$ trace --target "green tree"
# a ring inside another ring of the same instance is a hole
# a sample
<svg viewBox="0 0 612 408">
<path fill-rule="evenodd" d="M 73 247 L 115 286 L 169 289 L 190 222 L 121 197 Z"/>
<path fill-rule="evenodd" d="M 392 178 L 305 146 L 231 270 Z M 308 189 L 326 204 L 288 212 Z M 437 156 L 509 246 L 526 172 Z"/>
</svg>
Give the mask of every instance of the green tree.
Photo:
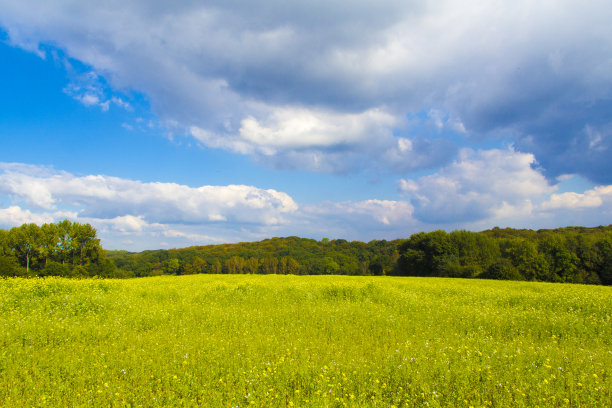
<svg viewBox="0 0 612 408">
<path fill-rule="evenodd" d="M 597 253 L 596 267 L 596 271 L 599 277 L 601 282 L 605 285 L 612 285 L 612 238 L 606 236 L 606 238 L 599 240 L 595 245 Z"/>
<path fill-rule="evenodd" d="M 324 273 L 330 275 L 334 274 L 338 274 L 340 270 L 340 266 L 333 258 L 329 257 L 324 257 L 322 261 L 324 270 Z"/>
<path fill-rule="evenodd" d="M 278 268 L 278 260 L 277 258 L 267 257 L 268 258 L 264 258 L 261 264 L 261 270 L 263 274 L 277 274 Z"/>
<path fill-rule="evenodd" d="M 3 256 L 12 255 L 12 244 L 11 246 L 9 231 L 4 230 L 0 228 L 0 256 Z"/>
<path fill-rule="evenodd" d="M 73 255 L 72 263 L 76 264 L 78 259 L 78 265 L 81 266 L 85 265 L 93 261 L 97 261 L 101 251 L 100 240 L 96 238 L 96 230 L 89 224 L 85 224 L 73 223 L 70 234 L 72 239 Z"/>
<path fill-rule="evenodd" d="M 445 276 L 448 264 L 457 257 L 448 235 L 445 231 L 439 230 L 428 233 L 418 233 L 413 235 L 399 247 L 399 256 L 396 269 L 395 274 L 413 276 Z"/>
<path fill-rule="evenodd" d="M 211 266 L 211 273 L 216 274 L 221 274 L 222 272 L 222 265 L 219 259 L 217 259 L 219 258 L 215 259 Z"/>
<path fill-rule="evenodd" d="M 486 270 L 489 266 L 496 262 L 500 259 L 500 252 L 499 247 L 496 241 L 483 234 L 464 230 L 450 232 L 449 236 L 453 249 L 453 253 L 455 257 L 454 262 L 460 264 L 463 276 L 468 277 L 476 276 L 482 271 Z"/>
<path fill-rule="evenodd" d="M 236 256 L 234 256 L 229 259 L 225 260 L 224 267 L 225 265 L 224 271 L 228 274 L 240 274 L 244 273 L 244 268 L 245 262 L 243 258 Z"/>
<path fill-rule="evenodd" d="M 206 260 L 202 258 L 196 256 L 194 260 L 193 259 L 193 263 L 185 265 L 184 272 L 186 274 L 199 274 L 204 273 L 206 272 L 207 264 Z"/>
<path fill-rule="evenodd" d="M 257 258 L 253 257 L 248 259 L 245 262 L 245 273 L 254 274 L 258 273 L 259 265 L 259 261 Z"/>
<path fill-rule="evenodd" d="M 394 264 L 393 260 L 391 256 L 386 254 L 376 256 L 370 263 L 368 268 L 371 275 L 385 275 L 389 274 L 392 270 Z"/>
<path fill-rule="evenodd" d="M 487 279 L 510 280 L 524 280 L 523 276 L 519 272 L 514 266 L 510 260 L 503 258 L 498 261 L 490 265 L 487 270 L 477 277 Z"/>
<path fill-rule="evenodd" d="M 299 262 L 292 257 L 288 257 L 287 260 L 287 274 L 291 274 L 296 275 L 300 274 L 300 266 Z"/>
<path fill-rule="evenodd" d="M 72 233 L 73 225 L 71 221 L 67 220 L 63 220 L 57 224 L 58 242 L 58 246 L 57 257 L 59 262 L 63 264 L 67 263 L 72 257 L 74 250 L 72 239 L 73 238 Z"/>
<path fill-rule="evenodd" d="M 579 260 L 577 256 L 566 247 L 563 237 L 558 234 L 553 234 L 544 238 L 539 244 L 539 250 L 545 257 L 550 267 L 549 274 L 551 280 L 563 282 L 574 282 L 578 270 Z"/>
<path fill-rule="evenodd" d="M 546 259 L 538 250 L 537 243 L 528 239 L 520 237 L 513 237 L 500 240 L 500 247 L 503 258 L 508 259 L 521 276 L 527 280 L 552 280 L 550 273 L 550 268 Z"/>
<path fill-rule="evenodd" d="M 58 249 L 59 239 L 60 241 L 58 224 L 44 224 L 40 227 L 41 231 L 41 252 L 45 259 L 44 264 L 46 268 L 49 260 L 49 257 L 53 256 Z"/>
<path fill-rule="evenodd" d="M 32 223 L 28 224 L 24 224 L 19 227 L 14 227 L 9 231 L 11 244 L 15 251 L 18 259 L 20 259 L 23 265 L 26 269 L 26 273 L 30 274 L 30 266 L 33 259 L 40 254 L 41 247 L 40 245 L 41 229 L 35 224 Z"/>
<path fill-rule="evenodd" d="M 163 262 L 163 270 L 165 274 L 169 274 L 174 275 L 178 274 L 180 269 L 180 263 L 178 259 L 174 258 L 167 260 Z"/>
</svg>

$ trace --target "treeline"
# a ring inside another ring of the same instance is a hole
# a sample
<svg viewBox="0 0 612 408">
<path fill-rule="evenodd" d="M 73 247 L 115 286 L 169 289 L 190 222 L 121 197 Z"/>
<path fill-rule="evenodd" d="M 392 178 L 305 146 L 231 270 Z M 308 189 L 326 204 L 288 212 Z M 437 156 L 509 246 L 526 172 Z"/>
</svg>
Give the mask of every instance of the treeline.
<svg viewBox="0 0 612 408">
<path fill-rule="evenodd" d="M 455 231 L 448 233 L 444 231 L 421 232 L 403 240 L 375 240 L 368 242 L 324 239 L 320 241 L 296 237 L 274 238 L 257 242 L 189 247 L 181 249 L 143 251 L 138 253 L 123 251 L 103 251 L 94 229 L 88 224 L 73 223 L 67 220 L 54 224 L 27 224 L 8 230 L 0 230 L 0 276 L 59 276 L 140 277 L 161 275 L 208 274 L 277 274 L 320 275 L 324 274 L 422 276 L 524 280 L 612 285 L 612 226 L 591 228 L 581 227 L 570 227 L 551 230 L 501 229 L 497 228 L 481 232 Z"/>
<path fill-rule="evenodd" d="M 353 275 L 381 275 L 390 274 L 399 255 L 397 251 L 400 240 L 392 241 L 351 242 L 341 239 L 334 240 L 324 239 L 320 241 L 295 237 L 268 239 L 258 242 L 202 246 L 180 249 L 145 251 L 138 253 L 129 253 L 125 251 L 108 251 L 108 258 L 112 260 L 123 274 L 130 274 L 136 277 L 169 274 L 195 274 L 200 273 L 223 274 L 285 274 L 308 275 L 336 274 Z"/>
<path fill-rule="evenodd" d="M 40 226 L 32 223 L 6 230 L 0 229 L 0 276 L 49 276 L 90 277 L 94 276 L 107 277 L 117 277 L 117 270 L 113 262 L 106 258 L 95 229 L 91 225 L 78 223 L 65 220 L 58 223 L 44 224 Z"/>
<path fill-rule="evenodd" d="M 464 231 L 456 231 L 449 233 L 442 231 L 415 234 L 399 245 L 399 255 L 393 273 L 398 275 L 476 278 L 521 280 L 599 284 L 612 285 L 612 226 L 595 228 L 571 227 L 553 230 L 522 230 L 497 228 L 479 233 Z"/>
<path fill-rule="evenodd" d="M 109 251 L 108 256 L 125 276 L 149 276 L 165 274 L 192 274 L 196 273 L 231 274 L 239 273 L 262 274 L 292 274 L 315 275 L 323 274 L 425 276 L 524 280 L 602 284 L 612 284 L 612 226 L 594 228 L 572 227 L 550 230 L 493 229 L 481 232 L 457 231 L 452 232 L 438 231 L 414 234 L 409 239 L 392 241 L 378 240 L 367 242 L 324 239 L 320 241 L 295 237 L 269 239 L 258 242 L 190 247 L 182 249 L 147 251 L 132 253 L 121 251 Z"/>
</svg>

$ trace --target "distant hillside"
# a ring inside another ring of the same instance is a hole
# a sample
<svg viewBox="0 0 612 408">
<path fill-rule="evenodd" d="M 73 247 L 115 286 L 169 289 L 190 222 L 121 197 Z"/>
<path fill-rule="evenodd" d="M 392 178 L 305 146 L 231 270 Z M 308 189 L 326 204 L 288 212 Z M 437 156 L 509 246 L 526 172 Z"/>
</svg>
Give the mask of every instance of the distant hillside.
<svg viewBox="0 0 612 408">
<path fill-rule="evenodd" d="M 267 239 L 257 242 L 200 246 L 178 249 L 145 251 L 138 253 L 131 253 L 124 251 L 107 251 L 107 257 L 112 260 L 119 269 L 133 272 L 135 276 L 146 276 L 164 274 L 222 273 L 334 274 L 361 275 L 381 275 L 390 273 L 398 256 L 397 249 L 402 240 L 388 241 L 372 241 L 365 243 L 357 241 L 335 240 L 325 239 L 321 241 L 296 237 Z"/>
<path fill-rule="evenodd" d="M 612 284 L 612 225 L 596 227 L 574 227 L 540 230 L 497 228 L 476 233 L 467 231 L 417 233 L 407 239 L 390 241 L 376 240 L 368 242 L 324 239 L 320 241 L 296 237 L 274 238 L 256 242 L 201 246 L 178 249 L 145 251 L 137 253 L 122 251 L 107 251 L 107 258 L 112 260 L 119 270 L 120 276 L 149 276 L 167 274 L 221 273 L 387 275 L 428 276 L 528 280 L 601 284 Z"/>
</svg>

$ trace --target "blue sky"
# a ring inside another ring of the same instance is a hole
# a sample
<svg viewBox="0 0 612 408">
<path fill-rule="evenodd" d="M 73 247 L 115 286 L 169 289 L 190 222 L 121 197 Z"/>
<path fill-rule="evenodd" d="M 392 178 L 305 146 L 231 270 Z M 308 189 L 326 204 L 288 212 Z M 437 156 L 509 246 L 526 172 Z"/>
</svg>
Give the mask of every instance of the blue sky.
<svg viewBox="0 0 612 408">
<path fill-rule="evenodd" d="M 612 218 L 612 27 L 612 10 L 605 1 L 534 3 L 530 1 L 465 2 L 441 1 L 218 2 L 169 4 L 153 1 L 91 3 L 67 0 L 0 2 L 0 227 L 7 228 L 26 222 L 45 223 L 68 218 L 96 226 L 105 248 L 134 250 L 253 240 L 290 235 L 367 240 L 406 237 L 417 231 L 506 227 L 547 228 L 571 225 L 609 225 Z"/>
</svg>

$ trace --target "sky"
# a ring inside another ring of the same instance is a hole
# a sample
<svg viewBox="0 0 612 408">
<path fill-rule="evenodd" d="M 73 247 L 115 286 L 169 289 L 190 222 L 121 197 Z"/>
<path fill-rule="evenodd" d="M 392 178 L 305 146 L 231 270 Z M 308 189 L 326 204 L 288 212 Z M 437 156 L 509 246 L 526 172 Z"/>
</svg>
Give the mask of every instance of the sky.
<svg viewBox="0 0 612 408">
<path fill-rule="evenodd" d="M 502 228 L 554 228 L 572 225 L 596 226 L 612 224 L 612 19 L 609 1 L 506 1 L 390 0 L 196 1 L 166 2 L 162 1 L 0 0 L 0 229 L 32 222 L 40 224 L 68 219 L 94 225 L 105 249 L 141 250 L 257 240 L 281 236 L 362 240 L 406 238 L 419 231 Z"/>
</svg>

